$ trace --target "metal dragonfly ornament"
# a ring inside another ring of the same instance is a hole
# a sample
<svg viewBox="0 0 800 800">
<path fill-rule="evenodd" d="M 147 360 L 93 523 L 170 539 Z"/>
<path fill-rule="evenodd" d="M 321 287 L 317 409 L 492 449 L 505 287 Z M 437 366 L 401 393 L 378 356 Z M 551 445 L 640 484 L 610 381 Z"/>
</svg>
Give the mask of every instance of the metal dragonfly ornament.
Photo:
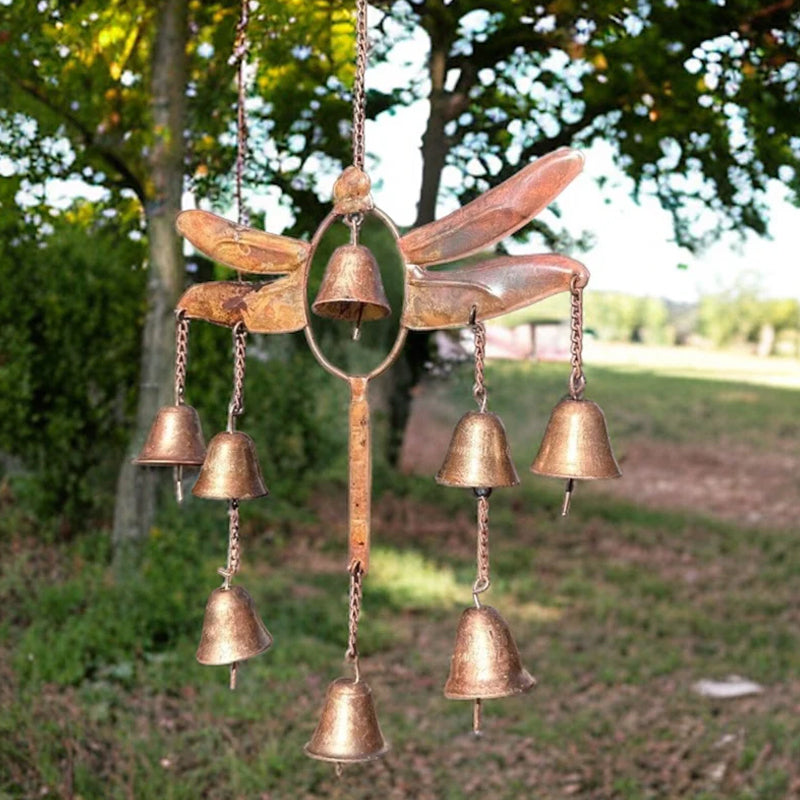
<svg viewBox="0 0 800 800">
<path fill-rule="evenodd" d="M 177 229 L 199 252 L 239 272 L 267 278 L 263 281 L 216 281 L 193 285 L 177 304 L 176 406 L 183 406 L 188 322 L 197 319 L 232 329 L 235 355 L 233 388 L 227 431 L 211 440 L 194 494 L 229 502 L 228 564 L 219 570 L 225 583 L 210 596 L 198 658 L 204 664 L 230 664 L 233 688 L 237 663 L 265 651 L 273 640 L 256 613 L 250 594 L 230 583 L 240 567 L 238 501 L 266 495 L 252 440 L 234 429 L 242 412 L 246 335 L 302 332 L 319 365 L 349 385 L 348 571 L 350 582 L 346 660 L 352 664 L 352 678 L 339 678 L 329 686 L 320 721 L 305 749 L 308 756 L 341 764 L 378 758 L 389 749 L 377 721 L 371 691 L 361 676 L 357 638 L 364 576 L 369 572 L 371 530 L 371 423 L 368 390 L 370 382 L 397 361 L 408 333 L 470 326 L 475 336 L 475 396 L 480 410 L 468 413 L 459 423 L 437 480 L 444 485 L 471 488 L 478 506 L 477 578 L 473 587 L 474 607 L 463 613 L 445 691 L 446 697 L 475 700 L 473 729 L 481 732 L 481 700 L 526 692 L 537 682 L 524 668 L 507 624 L 493 608 L 482 605 L 478 596 L 489 588 L 488 498 L 494 488 L 518 483 L 500 418 L 488 411 L 484 377 L 485 321 L 568 290 L 572 298 L 572 367 L 568 398 L 555 409 L 532 471 L 568 479 L 565 513 L 575 480 L 619 476 L 601 411 L 583 397 L 585 378 L 582 368 L 582 292 L 590 276 L 583 263 L 556 253 L 490 257 L 463 266 L 459 261 L 488 249 L 522 228 L 559 195 L 583 168 L 583 155 L 565 147 L 533 161 L 510 178 L 444 218 L 401 234 L 390 218 L 375 205 L 364 165 L 364 76 L 367 48 L 366 1 L 356 0 L 357 57 L 353 104 L 353 164 L 342 171 L 333 188 L 333 208 L 307 242 L 247 226 L 241 204 L 241 180 L 246 126 L 240 113 L 237 173 L 238 223 L 203 210 L 186 210 L 177 217 Z M 367 373 L 351 374 L 332 363 L 321 350 L 310 321 L 312 314 L 350 322 L 356 339 L 362 325 L 391 314 L 375 257 L 358 239 L 365 218 L 373 217 L 391 233 L 402 262 L 404 294 L 396 338 L 381 362 Z M 183 411 L 192 429 L 170 434 L 163 451 L 140 462 L 184 468 L 201 460 L 204 447 L 194 415 Z M 326 233 L 335 223 L 348 226 L 350 237 L 330 257 L 315 302 L 308 302 L 310 266 Z M 242 65 L 246 52 L 247 0 L 243 0 L 238 42 L 240 111 L 244 108 Z M 196 443 L 178 458 L 169 459 L 183 437 Z"/>
</svg>

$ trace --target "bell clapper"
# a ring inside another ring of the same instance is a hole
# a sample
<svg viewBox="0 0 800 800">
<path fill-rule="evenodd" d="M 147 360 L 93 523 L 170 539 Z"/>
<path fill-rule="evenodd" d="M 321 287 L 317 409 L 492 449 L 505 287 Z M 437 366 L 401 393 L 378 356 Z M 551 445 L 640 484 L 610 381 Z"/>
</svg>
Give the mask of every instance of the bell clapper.
<svg viewBox="0 0 800 800">
<path fill-rule="evenodd" d="M 361 326 L 364 309 L 364 304 L 360 303 L 357 314 L 357 318 L 354 327 L 352 337 L 352 341 L 357 341 L 360 339 L 361 331 Z"/>
<path fill-rule="evenodd" d="M 237 683 L 237 678 L 238 662 L 235 661 L 230 664 L 230 677 L 229 686 L 230 690 L 235 690 Z"/>
<path fill-rule="evenodd" d="M 575 481 L 573 478 L 569 478 L 566 484 L 565 494 L 561 512 L 561 516 L 566 517 L 569 513 L 572 495 L 575 487 Z"/>
<path fill-rule="evenodd" d="M 473 711 L 473 733 L 476 739 L 482 737 L 482 700 L 478 698 L 474 700 Z"/>
<path fill-rule="evenodd" d="M 183 499 L 183 488 L 182 483 L 183 473 L 183 469 L 182 465 L 177 465 L 174 469 L 175 493 L 177 503 L 182 505 Z"/>
</svg>

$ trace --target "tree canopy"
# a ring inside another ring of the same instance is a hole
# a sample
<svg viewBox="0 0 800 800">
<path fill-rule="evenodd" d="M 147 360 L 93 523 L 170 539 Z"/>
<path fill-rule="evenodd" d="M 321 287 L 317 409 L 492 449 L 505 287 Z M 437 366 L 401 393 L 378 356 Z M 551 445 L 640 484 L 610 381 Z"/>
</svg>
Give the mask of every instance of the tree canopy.
<svg viewBox="0 0 800 800">
<path fill-rule="evenodd" d="M 463 0 L 450 2 L 401 0 L 378 4 L 387 14 L 381 26 L 403 37 L 418 28 L 429 38 L 428 80 L 383 93 L 375 102 L 386 108 L 429 94 L 431 112 L 423 144 L 425 167 L 418 222 L 432 217 L 443 165 L 454 164 L 464 176 L 460 196 L 464 201 L 515 171 L 523 162 L 563 145 L 587 145 L 598 137 L 614 143 L 618 165 L 635 181 L 636 191 L 653 191 L 672 216 L 678 243 L 697 248 L 729 229 L 765 232 L 768 218 L 762 195 L 770 178 L 783 182 L 796 202 L 800 185 L 800 65 L 800 8 L 795 0 L 764 2 L 760 0 L 637 0 L 554 0 L 537 4 L 508 0 L 488 4 Z M 714 211 L 713 222 L 700 221 L 700 210 Z"/>
</svg>

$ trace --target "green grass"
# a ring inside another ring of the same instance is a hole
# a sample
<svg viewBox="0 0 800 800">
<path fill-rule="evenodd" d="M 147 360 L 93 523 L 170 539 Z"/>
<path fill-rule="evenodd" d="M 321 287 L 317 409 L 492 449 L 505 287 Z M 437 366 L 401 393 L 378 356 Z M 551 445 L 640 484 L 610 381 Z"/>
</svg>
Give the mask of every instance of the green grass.
<svg viewBox="0 0 800 800">
<path fill-rule="evenodd" d="M 151 538 L 143 572 L 134 586 L 116 586 L 109 576 L 105 532 L 89 532 L 69 544 L 53 545 L 5 532 L 0 585 L 0 797 L 163 798 L 463 798 L 474 797 L 603 800 L 667 798 L 765 800 L 796 797 L 800 792 L 800 612 L 797 600 L 800 548 L 795 531 L 750 528 L 684 511 L 656 510 L 594 493 L 577 493 L 570 518 L 559 518 L 560 486 L 526 473 L 552 406 L 565 392 L 564 367 L 490 364 L 490 408 L 502 414 L 517 457 L 523 486 L 491 496 L 492 587 L 485 599 L 505 616 L 538 687 L 530 695 L 485 703 L 485 739 L 469 737 L 470 703 L 444 700 L 441 693 L 459 614 L 469 603 L 474 570 L 474 503 L 468 492 L 445 489 L 426 479 L 398 475 L 375 503 L 373 567 L 366 580 L 360 639 L 363 673 L 373 689 L 382 726 L 393 750 L 382 762 L 347 767 L 343 777 L 303 754 L 328 682 L 342 673 L 347 626 L 342 520 L 328 509 L 343 507 L 340 486 L 311 492 L 312 506 L 294 510 L 288 502 L 243 507 L 243 572 L 238 580 L 251 594 L 276 643 L 270 651 L 242 666 L 237 692 L 228 692 L 226 668 L 202 667 L 193 660 L 206 597 L 219 581 L 214 571 L 224 560 L 225 518 L 221 504 L 189 502 L 183 511 L 168 510 Z M 797 391 L 593 368 L 587 394 L 604 408 L 617 449 L 633 439 L 752 447 L 767 452 L 797 445 Z M 471 374 L 465 369 L 433 387 L 433 425 L 450 426 L 470 404 Z M 767 690 L 759 696 L 726 702 L 701 699 L 691 691 L 692 682 L 734 673 L 761 682 Z"/>
</svg>

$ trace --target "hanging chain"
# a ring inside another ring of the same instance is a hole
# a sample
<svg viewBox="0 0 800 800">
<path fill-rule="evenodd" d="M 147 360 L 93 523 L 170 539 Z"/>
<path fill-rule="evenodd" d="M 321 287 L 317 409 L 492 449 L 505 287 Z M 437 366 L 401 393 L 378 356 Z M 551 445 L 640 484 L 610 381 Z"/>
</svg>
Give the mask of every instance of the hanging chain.
<svg viewBox="0 0 800 800">
<path fill-rule="evenodd" d="M 582 399 L 586 384 L 586 379 L 583 372 L 582 359 L 583 331 L 583 290 L 578 285 L 579 276 L 574 276 L 570 284 L 571 298 L 571 343 L 570 347 L 571 359 L 571 372 L 569 380 L 569 391 L 572 398 L 576 400 Z"/>
<path fill-rule="evenodd" d="M 249 46 L 247 36 L 247 29 L 249 21 L 249 0 L 242 0 L 241 5 L 240 18 L 237 24 L 233 52 L 228 63 L 237 65 L 237 150 L 235 180 L 235 193 L 239 226 L 247 225 L 247 215 L 242 195 L 244 167 L 247 153 L 248 129 L 245 110 L 245 77 L 246 63 Z"/>
<path fill-rule="evenodd" d="M 348 641 L 345 658 L 353 662 L 356 683 L 360 680 L 357 639 L 362 597 L 362 589 L 363 573 L 358 563 L 352 568 L 350 581 L 349 598 Z"/>
<path fill-rule="evenodd" d="M 486 332 L 485 325 L 481 322 L 476 321 L 477 309 L 473 306 L 470 317 L 470 323 L 474 337 L 475 380 L 473 388 L 473 395 L 478 405 L 481 412 L 485 412 L 488 400 L 487 391 L 485 381 L 485 362 Z"/>
<path fill-rule="evenodd" d="M 246 362 L 246 344 L 247 330 L 243 322 L 238 322 L 233 329 L 234 370 L 233 375 L 233 391 L 228 413 L 228 432 L 233 432 L 235 428 L 235 419 L 244 412 L 244 402 L 243 397 Z"/>
<path fill-rule="evenodd" d="M 228 505 L 229 527 L 228 554 L 226 567 L 216 570 L 224 579 L 223 588 L 227 589 L 230 588 L 230 582 L 234 575 L 239 571 L 241 554 L 240 549 L 240 530 L 239 499 L 231 499 Z"/>
<path fill-rule="evenodd" d="M 368 51 L 367 20 L 367 0 L 356 0 L 356 66 L 353 91 L 353 122 L 352 137 L 353 165 L 363 171 L 365 158 L 365 130 L 366 107 L 365 79 Z"/>
<path fill-rule="evenodd" d="M 174 397 L 175 405 L 182 405 L 184 400 L 188 352 L 188 342 L 189 320 L 186 316 L 184 309 L 176 312 L 176 337 L 175 370 Z"/>
<path fill-rule="evenodd" d="M 478 524 L 477 547 L 477 578 L 473 586 L 473 597 L 477 608 L 481 607 L 478 595 L 486 591 L 490 586 L 489 571 L 490 567 L 489 550 L 489 508 L 488 491 L 483 491 L 477 498 L 477 518 Z"/>
</svg>

